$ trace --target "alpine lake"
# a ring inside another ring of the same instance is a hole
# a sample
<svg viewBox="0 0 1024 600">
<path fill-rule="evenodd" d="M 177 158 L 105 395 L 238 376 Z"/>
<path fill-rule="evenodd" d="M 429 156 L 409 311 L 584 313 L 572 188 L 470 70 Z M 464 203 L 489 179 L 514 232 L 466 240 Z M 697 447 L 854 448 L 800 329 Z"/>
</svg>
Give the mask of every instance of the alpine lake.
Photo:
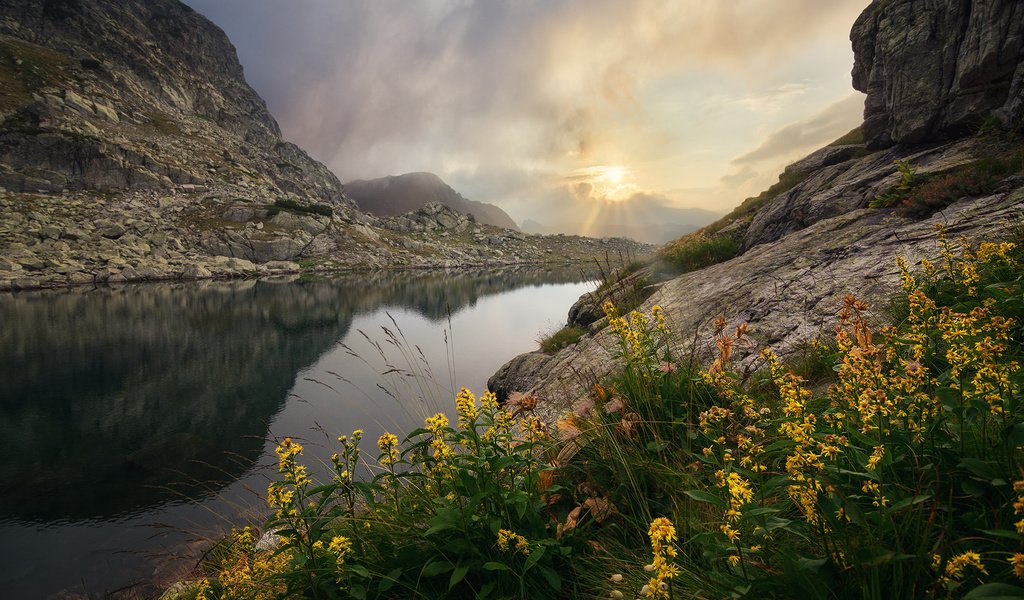
<svg viewBox="0 0 1024 600">
<path fill-rule="evenodd" d="M 377 437 L 386 430 L 401 436 L 438 411 L 454 414 L 454 395 L 460 386 L 482 394 L 489 376 L 514 355 L 536 349 L 540 337 L 563 326 L 568 307 L 582 294 L 596 288 L 593 276 L 576 267 L 477 271 L 376 273 L 333 277 L 165 283 L 0 294 L 0 428 L 5 456 L 0 463 L 0 587 L 8 598 L 150 597 L 164 583 L 186 575 L 204 549 L 235 525 L 262 524 L 268 513 L 265 497 L 268 482 L 276 476 L 275 442 L 288 435 L 304 442 L 304 463 L 325 475 L 339 434 L 365 429 L 364 450 L 372 450 Z"/>
</svg>

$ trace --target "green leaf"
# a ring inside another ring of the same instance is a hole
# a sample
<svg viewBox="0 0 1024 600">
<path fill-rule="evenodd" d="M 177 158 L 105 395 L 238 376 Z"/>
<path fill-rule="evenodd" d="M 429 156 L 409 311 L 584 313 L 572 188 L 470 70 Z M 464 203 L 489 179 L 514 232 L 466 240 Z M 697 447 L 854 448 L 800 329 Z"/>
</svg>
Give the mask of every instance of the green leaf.
<svg viewBox="0 0 1024 600">
<path fill-rule="evenodd" d="M 455 565 L 448 561 L 442 560 L 431 562 L 424 566 L 420 575 L 422 577 L 432 577 L 451 570 L 455 568 Z"/>
<path fill-rule="evenodd" d="M 523 572 L 524 574 L 528 571 L 544 556 L 547 547 L 541 546 L 531 551 L 526 561 Z"/>
<path fill-rule="evenodd" d="M 401 575 L 402 569 L 399 567 L 391 571 L 378 583 L 378 592 L 385 592 L 393 586 Z"/>
<path fill-rule="evenodd" d="M 974 475 L 982 479 L 989 481 L 999 478 L 1001 474 L 992 463 L 975 458 L 963 458 L 958 466 L 965 469 Z"/>
<path fill-rule="evenodd" d="M 686 490 L 684 493 L 691 498 L 697 501 L 709 503 L 722 508 L 726 508 L 726 501 L 718 496 L 703 490 Z"/>
<path fill-rule="evenodd" d="M 465 576 L 468 572 L 470 567 L 467 565 L 462 565 L 455 568 L 452 573 L 449 583 L 449 591 L 453 589 L 457 584 L 463 580 Z"/>
<path fill-rule="evenodd" d="M 362 565 L 356 564 L 346 564 L 345 569 L 362 577 L 367 578 L 371 577 L 369 570 Z"/>
<path fill-rule="evenodd" d="M 483 564 L 483 569 L 491 571 L 511 571 L 511 568 L 503 563 L 492 561 L 490 561 Z"/>
<path fill-rule="evenodd" d="M 997 537 L 1009 539 L 1017 541 L 1024 541 L 1024 536 L 1015 531 L 999 529 L 994 530 L 981 530 L 981 533 L 994 537 Z"/>
<path fill-rule="evenodd" d="M 560 575 L 552 569 L 545 566 L 540 567 L 540 572 L 546 581 L 554 590 L 559 591 L 561 590 L 562 581 Z"/>
<path fill-rule="evenodd" d="M 1000 583 L 987 583 L 973 589 L 964 596 L 964 600 L 973 600 L 977 599 L 996 600 L 1005 599 L 1007 600 L 1024 598 L 1024 588 L 1008 584 Z"/>
<path fill-rule="evenodd" d="M 917 495 L 912 497 L 906 498 L 895 503 L 890 507 L 890 511 L 895 512 L 913 505 L 916 505 L 926 501 L 932 498 L 932 495 Z"/>
</svg>

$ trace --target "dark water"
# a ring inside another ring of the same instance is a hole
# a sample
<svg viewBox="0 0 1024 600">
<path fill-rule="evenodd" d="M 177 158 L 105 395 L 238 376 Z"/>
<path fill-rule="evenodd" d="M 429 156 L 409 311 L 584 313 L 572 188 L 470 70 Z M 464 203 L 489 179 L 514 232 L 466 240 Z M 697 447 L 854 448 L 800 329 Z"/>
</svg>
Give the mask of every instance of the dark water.
<svg viewBox="0 0 1024 600">
<path fill-rule="evenodd" d="M 273 470 L 273 438 L 289 435 L 306 441 L 308 462 L 328 461 L 337 433 L 365 428 L 367 450 L 384 429 L 398 433 L 415 428 L 425 415 L 451 410 L 452 387 L 465 386 L 482 392 L 487 378 L 508 358 L 534 348 L 541 333 L 559 327 L 571 302 L 593 286 L 578 269 L 561 272 L 530 269 L 480 273 L 414 273 L 287 281 L 210 282 L 0 295 L 0 435 L 3 439 L 0 484 L 0 589 L 8 598 L 40 598 L 72 594 L 147 595 L 154 581 L 172 579 L 190 566 L 180 559 L 239 521 L 260 522 L 264 515 L 263 494 Z"/>
</svg>

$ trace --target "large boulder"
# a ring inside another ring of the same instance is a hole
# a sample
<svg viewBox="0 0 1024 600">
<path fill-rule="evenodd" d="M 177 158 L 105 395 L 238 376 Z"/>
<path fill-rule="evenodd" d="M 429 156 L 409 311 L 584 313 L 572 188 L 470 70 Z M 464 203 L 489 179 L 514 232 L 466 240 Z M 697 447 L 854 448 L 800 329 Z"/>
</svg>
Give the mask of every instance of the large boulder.
<svg viewBox="0 0 1024 600">
<path fill-rule="evenodd" d="M 987 116 L 994 115 L 1004 124 L 1020 126 L 1024 117 L 1024 3 L 1017 0 L 874 0 L 858 18 L 851 32 L 854 53 L 853 86 L 866 94 L 863 132 L 868 148 L 886 147 L 898 143 L 913 143 L 959 135 L 979 127 Z"/>
</svg>

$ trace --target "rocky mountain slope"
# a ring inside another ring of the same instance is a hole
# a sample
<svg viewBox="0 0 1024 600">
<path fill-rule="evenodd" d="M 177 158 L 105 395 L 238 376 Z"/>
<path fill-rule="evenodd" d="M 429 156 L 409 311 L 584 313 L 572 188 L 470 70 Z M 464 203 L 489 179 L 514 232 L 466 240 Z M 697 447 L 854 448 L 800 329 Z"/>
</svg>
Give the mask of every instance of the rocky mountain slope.
<svg viewBox="0 0 1024 600">
<path fill-rule="evenodd" d="M 707 353 L 711 341 L 710 321 L 723 315 L 731 326 L 746 322 L 759 346 L 735 349 L 743 371 L 758 368 L 757 352 L 766 345 L 785 356 L 817 336 L 830 333 L 846 293 L 880 305 L 876 319 L 884 319 L 884 301 L 899 283 L 895 258 L 901 254 L 911 263 L 938 255 L 934 228 L 941 223 L 952 240 L 964 235 L 974 240 L 1005 239 L 1024 220 L 1024 152 L 1020 86 L 1024 63 L 1020 2 L 925 2 L 917 0 L 875 0 L 853 26 L 854 84 L 866 90 L 864 142 L 826 146 L 787 169 L 774 191 L 701 233 L 737 239 L 739 256 L 656 284 L 639 310 L 661 305 L 676 334 L 674 351 Z M 603 319 L 589 325 L 590 335 L 553 355 L 533 353 L 514 358 L 491 379 L 490 386 L 498 392 L 531 391 L 540 399 L 540 411 L 550 421 L 573 405 L 592 382 L 601 380 L 619 367 L 613 354 L 615 342 Z M 902 206 L 885 207 L 884 199 L 905 196 Z M 594 304 L 602 299 L 596 296 L 580 300 Z"/>
<path fill-rule="evenodd" d="M 402 218 L 381 220 L 358 210 L 332 172 L 281 137 L 279 127 L 260 98 L 245 81 L 234 48 L 221 29 L 176 0 L 27 0 L 0 3 L 0 215 L 0 290 L 84 284 L 228 276 L 319 269 L 492 265 L 563 260 L 645 251 L 650 248 L 623 240 L 522 236 L 510 230 L 476 223 L 434 208 Z"/>
<path fill-rule="evenodd" d="M 367 180 L 354 180 L 345 184 L 346 193 L 357 205 L 363 211 L 380 216 L 391 216 L 414 211 L 431 202 L 436 202 L 468 215 L 472 215 L 478 223 L 515 230 L 519 228 L 508 214 L 495 205 L 466 199 L 433 173 L 419 172 Z"/>
</svg>

